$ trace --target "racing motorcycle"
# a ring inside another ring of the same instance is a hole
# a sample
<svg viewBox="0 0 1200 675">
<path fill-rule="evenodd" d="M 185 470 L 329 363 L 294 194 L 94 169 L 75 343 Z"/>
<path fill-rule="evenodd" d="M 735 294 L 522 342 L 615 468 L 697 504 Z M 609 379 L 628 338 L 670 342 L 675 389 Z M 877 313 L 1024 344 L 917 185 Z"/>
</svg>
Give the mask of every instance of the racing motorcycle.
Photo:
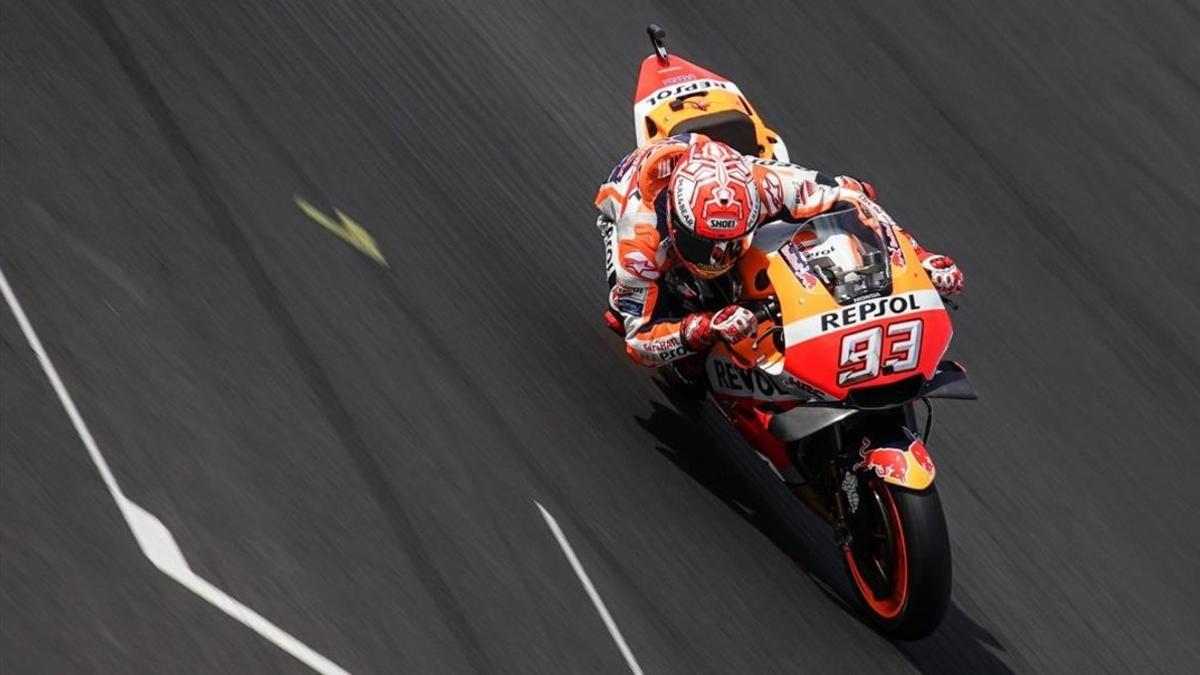
<svg viewBox="0 0 1200 675">
<path fill-rule="evenodd" d="M 963 367 L 943 358 L 953 335 L 947 308 L 955 306 L 936 292 L 907 238 L 897 234 L 890 216 L 868 199 L 799 223 L 769 223 L 761 226 L 735 271 L 709 283 L 677 277 L 684 311 L 700 311 L 737 303 L 752 309 L 759 321 L 757 335 L 735 344 L 720 343 L 707 353 L 701 385 L 723 415 L 766 457 L 786 457 L 789 466 L 778 475 L 807 506 L 830 525 L 851 584 L 868 620 L 882 633 L 894 639 L 920 639 L 937 628 L 948 606 L 951 584 L 950 547 L 943 511 L 934 482 L 937 469 L 925 444 L 932 427 L 932 399 L 976 399 Z M 684 132 L 705 133 L 763 161 L 787 160 L 785 144 L 761 119 L 732 82 L 666 52 L 662 28 L 648 27 L 655 53 L 643 63 L 634 102 L 639 143 Z M 924 407 L 924 423 L 919 425 L 918 404 Z"/>
</svg>

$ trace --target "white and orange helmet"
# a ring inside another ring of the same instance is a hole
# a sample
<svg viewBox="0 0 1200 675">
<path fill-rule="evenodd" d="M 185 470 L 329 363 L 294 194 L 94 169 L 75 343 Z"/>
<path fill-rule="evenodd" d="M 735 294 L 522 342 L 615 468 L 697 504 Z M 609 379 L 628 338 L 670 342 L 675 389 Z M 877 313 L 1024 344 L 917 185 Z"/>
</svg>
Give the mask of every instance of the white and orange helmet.
<svg viewBox="0 0 1200 675">
<path fill-rule="evenodd" d="M 750 163 L 741 154 L 721 142 L 705 141 L 691 146 L 676 162 L 667 189 L 668 228 L 676 251 L 683 264 L 698 278 L 711 279 L 726 273 L 748 248 L 759 219 L 762 206 Z"/>
</svg>

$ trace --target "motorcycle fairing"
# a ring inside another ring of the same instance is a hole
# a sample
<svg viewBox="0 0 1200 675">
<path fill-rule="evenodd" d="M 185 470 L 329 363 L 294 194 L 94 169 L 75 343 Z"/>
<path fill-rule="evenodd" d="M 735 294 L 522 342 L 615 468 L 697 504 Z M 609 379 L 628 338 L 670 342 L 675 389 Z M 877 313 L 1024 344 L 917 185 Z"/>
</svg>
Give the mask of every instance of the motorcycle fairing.
<svg viewBox="0 0 1200 675">
<path fill-rule="evenodd" d="M 784 380 L 781 368 L 746 367 L 745 358 L 733 353 L 722 344 L 712 348 L 706 360 L 706 367 L 709 385 L 718 398 L 731 400 L 747 399 L 751 401 L 776 403 L 801 401 L 809 397 L 800 394 Z"/>
<path fill-rule="evenodd" d="M 785 356 L 784 369 L 805 385 L 826 393 L 833 399 L 842 400 L 856 387 L 877 387 L 896 383 L 916 375 L 931 379 L 950 342 L 953 328 L 939 295 L 921 266 L 910 262 L 918 259 L 906 238 L 898 237 L 896 242 L 900 255 L 891 258 L 892 291 L 890 295 L 861 301 L 848 305 L 839 305 L 821 283 L 802 282 L 778 253 L 772 254 L 768 274 L 779 301 L 784 327 Z M 877 332 L 885 343 L 892 325 L 919 321 L 919 334 L 916 338 L 916 361 L 913 367 L 890 371 L 882 367 L 879 373 L 865 381 L 851 382 L 839 381 L 847 337 Z"/>
<path fill-rule="evenodd" d="M 635 131 L 638 146 L 685 132 L 701 133 L 728 143 L 741 152 L 767 159 L 788 160 L 786 147 L 779 135 L 767 127 L 737 86 L 730 80 L 675 55 L 669 55 L 665 64 L 656 56 L 647 57 L 642 64 L 634 97 L 634 113 Z"/>
</svg>

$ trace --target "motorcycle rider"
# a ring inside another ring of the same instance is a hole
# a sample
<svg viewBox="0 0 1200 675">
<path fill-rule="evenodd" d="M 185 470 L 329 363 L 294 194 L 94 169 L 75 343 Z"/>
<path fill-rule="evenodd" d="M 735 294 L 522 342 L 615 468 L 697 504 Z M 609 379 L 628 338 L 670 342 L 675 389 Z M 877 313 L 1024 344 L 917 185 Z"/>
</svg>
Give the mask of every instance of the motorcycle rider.
<svg viewBox="0 0 1200 675">
<path fill-rule="evenodd" d="M 791 164 L 744 156 L 726 145 L 699 134 L 686 134 L 657 141 L 635 150 L 618 163 L 597 194 L 595 204 L 602 213 L 597 223 L 606 236 L 606 267 L 610 286 L 608 322 L 625 337 L 627 355 L 643 365 L 658 366 L 703 353 L 719 339 L 731 344 L 757 334 L 757 321 L 750 310 L 735 304 L 715 310 L 677 315 L 675 297 L 695 297 L 697 288 L 675 270 L 680 265 L 696 279 L 712 281 L 729 271 L 749 246 L 757 225 L 776 220 L 799 222 L 834 209 L 840 203 L 873 199 L 875 190 L 869 184 L 846 176 L 832 177 Z M 925 250 L 898 228 L 909 240 L 938 292 L 947 297 L 963 290 L 963 276 L 951 258 Z"/>
</svg>

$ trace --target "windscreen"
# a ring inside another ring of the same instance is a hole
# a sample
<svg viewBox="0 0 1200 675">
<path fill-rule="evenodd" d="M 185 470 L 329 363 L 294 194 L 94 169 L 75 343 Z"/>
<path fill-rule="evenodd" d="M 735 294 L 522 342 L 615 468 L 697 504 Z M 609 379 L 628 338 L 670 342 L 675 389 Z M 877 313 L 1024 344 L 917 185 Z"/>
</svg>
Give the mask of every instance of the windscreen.
<svg viewBox="0 0 1200 675">
<path fill-rule="evenodd" d="M 864 218 L 858 209 L 852 207 L 820 215 L 805 221 L 778 250 L 802 284 L 809 287 L 819 282 L 825 286 L 839 304 L 846 304 L 868 297 L 891 294 L 891 280 L 888 250 L 878 223 Z"/>
</svg>

